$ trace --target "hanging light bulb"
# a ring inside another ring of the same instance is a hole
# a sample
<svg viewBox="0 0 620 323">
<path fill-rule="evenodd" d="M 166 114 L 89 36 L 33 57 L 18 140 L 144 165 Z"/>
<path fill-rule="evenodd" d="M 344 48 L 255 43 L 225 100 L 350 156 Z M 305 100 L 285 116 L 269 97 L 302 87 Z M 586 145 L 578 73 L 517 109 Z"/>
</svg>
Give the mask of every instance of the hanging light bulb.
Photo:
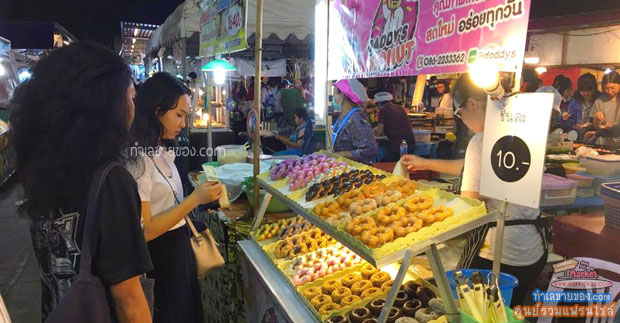
<svg viewBox="0 0 620 323">
<path fill-rule="evenodd" d="M 213 72 L 214 78 L 214 82 L 219 85 L 223 85 L 225 83 L 226 79 L 226 70 L 222 69 L 215 69 Z"/>
<path fill-rule="evenodd" d="M 469 66 L 469 71 L 471 79 L 477 86 L 481 88 L 490 95 L 493 100 L 498 99 L 504 96 L 505 92 L 500 82 L 499 68 L 497 64 L 491 62 L 485 63 L 481 63 L 477 62 Z"/>
</svg>

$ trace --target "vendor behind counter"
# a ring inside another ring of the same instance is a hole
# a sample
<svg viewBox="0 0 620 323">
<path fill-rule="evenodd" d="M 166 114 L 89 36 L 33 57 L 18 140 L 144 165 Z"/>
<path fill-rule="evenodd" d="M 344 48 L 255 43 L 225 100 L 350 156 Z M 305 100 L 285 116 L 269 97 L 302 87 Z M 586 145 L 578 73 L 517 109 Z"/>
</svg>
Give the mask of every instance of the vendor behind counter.
<svg viewBox="0 0 620 323">
<path fill-rule="evenodd" d="M 385 92 L 380 92 L 375 95 L 375 100 L 379 106 L 379 122 L 377 126 L 374 130 L 375 136 L 380 136 L 385 135 L 388 137 L 387 152 L 385 160 L 389 162 L 395 162 L 399 160 L 400 156 L 400 146 L 403 140 L 407 141 L 408 149 L 408 154 L 412 154 L 415 149 L 415 141 L 411 124 L 404 108 L 392 102 L 393 98 L 392 94 Z"/>
</svg>

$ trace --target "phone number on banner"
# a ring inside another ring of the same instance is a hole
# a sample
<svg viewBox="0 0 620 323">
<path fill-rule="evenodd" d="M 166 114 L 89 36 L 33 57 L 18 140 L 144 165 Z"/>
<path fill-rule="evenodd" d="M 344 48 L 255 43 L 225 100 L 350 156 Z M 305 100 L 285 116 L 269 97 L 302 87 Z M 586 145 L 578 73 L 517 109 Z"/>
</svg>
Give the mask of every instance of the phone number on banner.
<svg viewBox="0 0 620 323">
<path fill-rule="evenodd" d="M 467 54 L 462 50 L 461 52 L 453 52 L 436 55 L 427 55 L 429 56 L 421 55 L 417 56 L 416 64 L 416 68 L 419 70 L 425 69 L 431 67 L 451 66 L 458 65 L 462 65 L 466 63 Z"/>
</svg>

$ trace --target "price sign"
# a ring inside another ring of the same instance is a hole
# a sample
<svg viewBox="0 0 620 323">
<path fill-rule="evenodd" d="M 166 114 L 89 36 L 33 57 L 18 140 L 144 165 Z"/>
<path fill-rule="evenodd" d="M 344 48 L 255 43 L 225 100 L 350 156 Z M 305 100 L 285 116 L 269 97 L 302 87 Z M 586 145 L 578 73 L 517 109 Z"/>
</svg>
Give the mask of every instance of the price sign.
<svg viewBox="0 0 620 323">
<path fill-rule="evenodd" d="M 533 208 L 539 207 L 547 138 L 554 94 L 546 93 L 519 94 L 499 101 L 487 101 L 481 172 L 480 195 Z"/>
</svg>

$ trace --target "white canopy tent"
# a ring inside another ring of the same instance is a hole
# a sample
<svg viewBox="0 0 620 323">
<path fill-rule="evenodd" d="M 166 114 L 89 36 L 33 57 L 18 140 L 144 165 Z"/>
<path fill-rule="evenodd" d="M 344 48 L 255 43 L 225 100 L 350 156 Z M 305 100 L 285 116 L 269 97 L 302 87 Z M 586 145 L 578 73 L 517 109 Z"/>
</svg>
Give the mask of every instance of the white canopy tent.
<svg viewBox="0 0 620 323">
<path fill-rule="evenodd" d="M 304 39 L 309 35 L 314 33 L 314 16 L 315 2 L 306 0 L 263 0 L 263 39 L 267 39 L 270 35 L 275 34 L 282 40 L 288 39 L 289 35 L 294 35 L 299 39 Z M 248 0 L 247 29 L 247 33 L 248 37 L 256 32 L 256 0 Z"/>
<path fill-rule="evenodd" d="M 157 28 L 147 42 L 146 51 L 147 53 L 151 53 L 164 46 L 169 46 L 181 39 L 190 38 L 193 33 L 199 32 L 200 10 L 195 0 L 186 0 L 175 9 L 166 19 L 164 23 Z"/>
</svg>

